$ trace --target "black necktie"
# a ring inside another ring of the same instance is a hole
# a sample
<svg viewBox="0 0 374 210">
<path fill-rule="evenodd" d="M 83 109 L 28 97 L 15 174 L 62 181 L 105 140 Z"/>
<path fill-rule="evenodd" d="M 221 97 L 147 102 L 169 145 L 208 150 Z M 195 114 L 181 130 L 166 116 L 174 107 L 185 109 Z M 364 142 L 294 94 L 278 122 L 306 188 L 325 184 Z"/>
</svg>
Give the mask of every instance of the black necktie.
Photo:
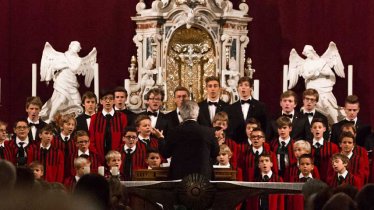
<svg viewBox="0 0 374 210">
<path fill-rule="evenodd" d="M 88 119 L 92 118 L 91 117 L 90 115 L 84 114 L 83 113 L 83 118 Z"/>
<path fill-rule="evenodd" d="M 22 166 L 26 164 L 25 150 L 23 146 L 24 144 L 24 142 L 19 142 L 19 146 L 17 154 L 17 164 L 18 166 Z"/>
<path fill-rule="evenodd" d="M 28 123 L 29 127 L 34 126 L 36 127 L 40 124 L 38 123 L 34 123 L 30 122 Z"/>
<path fill-rule="evenodd" d="M 150 116 L 152 116 L 157 117 L 158 113 L 156 112 L 147 111 L 147 115 Z"/>
<path fill-rule="evenodd" d="M 320 157 L 321 144 L 318 142 L 316 142 L 314 146 L 315 147 L 314 160 L 314 165 L 318 167 L 320 166 L 320 162 L 321 156 Z"/>
<path fill-rule="evenodd" d="M 64 137 L 64 142 L 63 140 L 64 144 L 64 153 L 65 157 L 68 157 L 69 155 L 69 149 L 68 145 L 69 137 L 65 136 L 67 137 Z"/>
<path fill-rule="evenodd" d="M 240 100 L 240 103 L 243 104 L 247 103 L 250 104 L 251 100 L 249 99 L 247 100 Z"/>
<path fill-rule="evenodd" d="M 46 170 L 47 172 L 46 167 L 46 162 L 48 149 L 44 148 L 41 148 L 41 155 L 42 163 L 44 168 L 43 173 L 45 177 L 46 174 Z"/>
<path fill-rule="evenodd" d="M 282 116 L 287 116 L 285 117 L 292 118 L 293 116 L 293 114 L 289 114 L 283 113 Z"/>
<path fill-rule="evenodd" d="M 351 124 L 355 124 L 355 121 L 353 120 L 349 120 L 345 119 L 344 121 L 343 119 L 344 124 L 350 123 Z"/>
<path fill-rule="evenodd" d="M 208 101 L 208 105 L 213 105 L 217 107 L 218 106 L 218 102 L 214 102 Z"/>
<path fill-rule="evenodd" d="M 304 115 L 313 117 L 314 113 L 312 112 L 306 112 L 308 113 L 304 113 Z"/>
<path fill-rule="evenodd" d="M 1 159 L 5 159 L 4 154 L 4 148 L 2 145 L 0 148 L 0 153 Z"/>
<path fill-rule="evenodd" d="M 279 174 L 282 175 L 284 174 L 286 165 L 285 162 L 285 156 L 288 152 L 286 145 L 287 144 L 283 141 L 282 140 L 281 145 L 278 150 L 278 154 L 280 155 L 280 165 Z"/>
<path fill-rule="evenodd" d="M 126 155 L 124 168 L 124 172 L 123 172 L 125 180 L 127 181 L 131 181 L 132 177 L 132 152 L 131 154 L 132 149 L 127 149 L 126 151 Z"/>
<path fill-rule="evenodd" d="M 342 175 L 339 175 L 338 178 L 338 185 L 341 185 L 345 179 Z"/>
<path fill-rule="evenodd" d="M 309 177 L 302 177 L 301 179 L 300 177 L 300 182 L 306 182 L 311 178 Z"/>
<path fill-rule="evenodd" d="M 104 136 L 104 146 L 105 154 L 107 154 L 107 152 L 111 150 L 112 146 L 111 145 L 112 138 L 111 133 L 111 128 L 110 123 L 112 116 L 110 114 L 106 114 L 105 117 L 106 120 L 106 124 Z"/>
<path fill-rule="evenodd" d="M 89 159 L 89 155 L 85 154 L 80 154 L 82 155 L 78 156 L 84 158 Z"/>
<path fill-rule="evenodd" d="M 146 144 L 146 148 L 149 149 L 150 145 L 150 139 L 143 139 L 144 143 Z"/>
<path fill-rule="evenodd" d="M 259 162 L 259 151 L 257 151 L 255 152 L 255 156 L 254 163 L 255 161 L 254 169 L 255 167 L 254 173 L 255 179 L 258 178 L 259 178 L 260 174 L 260 170 L 258 166 Z"/>
<path fill-rule="evenodd" d="M 269 208 L 268 194 L 264 194 L 259 196 L 259 209 L 262 210 L 268 210 Z M 268 182 L 270 179 L 268 175 L 264 175 L 262 179 L 263 182 Z"/>
</svg>

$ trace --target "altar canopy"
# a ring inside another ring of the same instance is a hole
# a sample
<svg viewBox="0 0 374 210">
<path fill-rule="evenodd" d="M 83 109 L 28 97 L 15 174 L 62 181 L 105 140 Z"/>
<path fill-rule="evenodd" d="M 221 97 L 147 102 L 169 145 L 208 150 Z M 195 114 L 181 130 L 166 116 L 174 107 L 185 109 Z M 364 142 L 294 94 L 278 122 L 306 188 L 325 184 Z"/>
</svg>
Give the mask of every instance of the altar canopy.
<svg viewBox="0 0 374 210">
<path fill-rule="evenodd" d="M 132 64 L 129 69 L 130 79 L 125 80 L 125 87 L 128 92 L 128 108 L 135 110 L 145 108 L 144 99 L 145 94 L 151 89 L 157 87 L 165 90 L 165 110 L 171 110 L 176 109 L 173 100 L 174 89 L 179 86 L 186 87 L 191 93 L 191 98 L 199 102 L 204 99 L 204 81 L 206 77 L 214 75 L 220 78 L 223 89 L 222 96 L 225 101 L 232 102 L 238 99 L 236 91 L 237 80 L 245 73 L 245 49 L 249 41 L 247 25 L 252 20 L 248 15 L 248 6 L 246 2 L 240 3 L 238 10 L 234 9 L 231 1 L 209 0 L 154 0 L 150 9 L 141 0 L 136 6 L 137 16 L 131 18 L 136 22 L 136 34 L 133 39 L 137 48 L 137 55 L 132 60 Z"/>
</svg>

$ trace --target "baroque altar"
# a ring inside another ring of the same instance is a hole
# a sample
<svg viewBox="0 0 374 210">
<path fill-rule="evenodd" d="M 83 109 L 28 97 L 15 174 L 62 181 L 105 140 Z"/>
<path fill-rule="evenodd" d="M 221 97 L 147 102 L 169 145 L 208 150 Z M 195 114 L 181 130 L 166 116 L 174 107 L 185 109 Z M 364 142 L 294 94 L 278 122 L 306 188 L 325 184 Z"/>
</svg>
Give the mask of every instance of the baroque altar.
<svg viewBox="0 0 374 210">
<path fill-rule="evenodd" d="M 165 111 L 174 110 L 173 96 L 175 87 L 184 86 L 191 92 L 191 99 L 198 101 L 204 100 L 205 77 L 216 75 L 220 78 L 222 89 L 221 98 L 229 103 L 238 100 L 236 89 L 237 82 L 240 76 L 247 75 L 251 77 L 254 71 L 251 67 L 251 60 L 245 58 L 245 49 L 249 41 L 247 24 L 253 19 L 248 16 L 248 6 L 243 0 L 238 9 L 234 9 L 231 0 L 154 0 L 150 8 L 146 8 L 144 1 L 140 0 L 136 7 L 137 15 L 131 19 L 136 22 L 136 34 L 133 39 L 137 49 L 137 54 L 131 58 L 131 65 L 128 69 L 130 78 L 125 80 L 125 87 L 128 92 L 127 106 L 133 110 L 140 110 L 145 108 L 145 95 L 152 88 L 159 88 L 165 91 Z"/>
</svg>

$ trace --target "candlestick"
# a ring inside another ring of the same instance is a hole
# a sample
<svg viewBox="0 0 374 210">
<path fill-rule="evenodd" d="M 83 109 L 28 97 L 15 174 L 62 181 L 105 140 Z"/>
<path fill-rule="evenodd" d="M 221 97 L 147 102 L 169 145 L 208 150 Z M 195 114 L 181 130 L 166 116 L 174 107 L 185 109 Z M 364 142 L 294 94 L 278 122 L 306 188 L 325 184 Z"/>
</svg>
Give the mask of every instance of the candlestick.
<svg viewBox="0 0 374 210">
<path fill-rule="evenodd" d="M 259 100 L 259 80 L 255 79 L 257 80 L 254 80 L 254 84 L 253 97 L 254 99 Z"/>
<path fill-rule="evenodd" d="M 36 84 L 37 80 L 37 65 L 38 64 L 34 63 L 32 65 L 32 96 L 36 96 L 37 82 Z"/>
<path fill-rule="evenodd" d="M 94 66 L 94 92 L 98 98 L 100 98 L 99 93 L 99 78 L 98 63 L 95 63 Z"/>
<path fill-rule="evenodd" d="M 348 95 L 352 95 L 353 93 L 353 65 L 348 65 Z"/>
<path fill-rule="evenodd" d="M 287 79 L 288 75 L 288 65 L 284 65 L 283 68 L 283 92 L 287 91 L 288 87 L 288 77 Z"/>
</svg>

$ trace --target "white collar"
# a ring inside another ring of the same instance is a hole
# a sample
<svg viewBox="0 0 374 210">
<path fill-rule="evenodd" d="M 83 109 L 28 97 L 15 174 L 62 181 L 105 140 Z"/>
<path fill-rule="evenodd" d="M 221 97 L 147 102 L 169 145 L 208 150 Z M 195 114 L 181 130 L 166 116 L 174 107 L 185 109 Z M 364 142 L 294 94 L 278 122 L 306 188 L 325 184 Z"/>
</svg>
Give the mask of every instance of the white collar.
<svg viewBox="0 0 374 210">
<path fill-rule="evenodd" d="M 323 146 L 324 140 L 323 136 L 320 140 L 313 139 L 313 146 L 315 146 L 317 142 L 321 145 L 319 146 Z"/>
<path fill-rule="evenodd" d="M 302 110 L 304 114 L 307 113 L 313 113 L 313 116 L 315 114 L 316 110 L 314 108 L 312 111 L 308 111 L 304 109 L 302 109 Z"/>
<path fill-rule="evenodd" d="M 75 177 L 75 181 L 78 182 L 80 178 L 80 177 L 76 175 Z"/>
<path fill-rule="evenodd" d="M 207 98 L 207 102 L 219 103 L 217 102 L 219 102 L 219 98 L 215 100 L 210 100 L 212 99 Z"/>
<path fill-rule="evenodd" d="M 257 149 L 253 147 L 252 148 L 253 153 L 255 154 L 257 150 L 259 153 L 260 154 L 262 154 L 263 150 L 263 146 L 261 146 L 261 147 Z"/>
<path fill-rule="evenodd" d="M 262 177 L 263 179 L 266 174 L 269 178 L 270 179 L 271 178 L 273 173 L 272 174 L 272 170 L 271 170 L 267 173 L 261 173 L 262 175 Z"/>
<path fill-rule="evenodd" d="M 111 114 L 109 115 L 114 116 L 115 110 L 113 109 L 109 112 L 105 112 L 107 111 L 103 109 L 102 112 L 102 113 L 104 117 L 108 114 Z"/>
<path fill-rule="evenodd" d="M 23 141 L 21 141 L 17 136 L 16 139 L 16 143 L 18 147 L 20 142 L 24 142 L 23 147 L 26 147 L 29 143 L 29 139 L 27 136 L 26 139 Z"/>
<path fill-rule="evenodd" d="M 81 155 L 88 155 L 89 157 L 89 150 L 85 151 L 87 152 L 83 152 L 80 150 L 78 150 L 78 157 Z"/>
<path fill-rule="evenodd" d="M 34 122 L 29 118 L 27 118 L 28 123 L 39 124 L 39 118 L 38 120 Z"/>
<path fill-rule="evenodd" d="M 249 137 L 248 140 L 249 145 L 252 145 L 252 142 Z"/>
<path fill-rule="evenodd" d="M 135 143 L 134 147 L 131 148 L 129 147 L 125 144 L 124 147 L 124 151 L 127 152 L 127 149 L 131 149 L 131 152 L 129 153 L 133 153 L 136 149 L 136 145 Z"/>
<path fill-rule="evenodd" d="M 70 138 L 70 135 L 65 136 L 63 133 L 60 133 L 60 135 L 63 141 L 65 141 L 65 137 L 69 138 L 68 139 L 69 142 Z"/>
<path fill-rule="evenodd" d="M 347 156 L 350 160 L 353 155 L 353 151 L 351 151 Z"/>
<path fill-rule="evenodd" d="M 345 170 L 342 174 L 338 173 L 337 175 L 339 179 L 339 176 L 343 176 L 344 178 L 345 179 L 348 174 L 348 170 Z"/>
<path fill-rule="evenodd" d="M 310 174 L 306 177 L 300 172 L 299 177 L 299 179 L 304 178 L 312 178 L 313 179 L 312 173 L 308 173 Z"/>
<path fill-rule="evenodd" d="M 43 147 L 41 142 L 40 144 L 40 148 L 43 149 L 43 148 L 49 150 L 49 149 L 51 146 L 51 145 L 50 143 L 47 147 Z"/>
<path fill-rule="evenodd" d="M 294 118 L 295 112 L 295 110 L 294 110 L 289 113 L 287 113 L 282 110 L 282 115 L 285 114 L 289 115 L 292 114 Z"/>
<path fill-rule="evenodd" d="M 285 146 L 287 147 L 291 139 L 290 135 L 287 139 L 281 139 L 283 138 L 279 137 L 279 144 L 282 145 L 282 141 L 286 143 Z"/>
</svg>

